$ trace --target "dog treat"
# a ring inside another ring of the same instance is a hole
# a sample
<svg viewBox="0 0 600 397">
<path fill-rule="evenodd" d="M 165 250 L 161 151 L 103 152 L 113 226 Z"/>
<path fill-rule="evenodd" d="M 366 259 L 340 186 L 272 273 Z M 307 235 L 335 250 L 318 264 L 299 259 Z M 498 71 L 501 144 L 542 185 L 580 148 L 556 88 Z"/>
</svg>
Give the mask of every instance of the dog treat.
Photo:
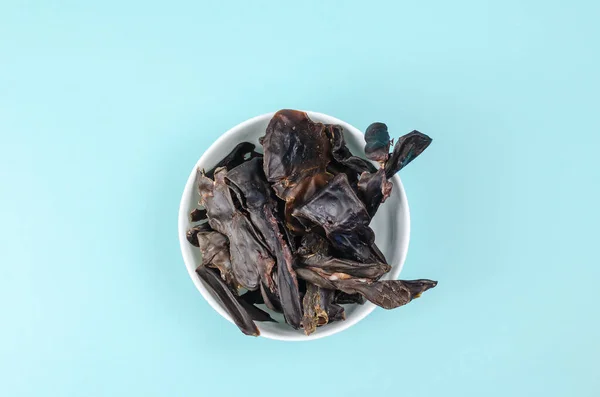
<svg viewBox="0 0 600 397">
<path fill-rule="evenodd" d="M 260 140 L 265 154 L 255 152 L 255 145 L 247 142 L 240 143 L 210 171 L 198 170 L 197 185 L 201 207 L 190 212 L 190 222 L 195 223 L 188 231 L 186 236 L 189 242 L 200 249 L 202 261 L 196 272 L 244 334 L 258 336 L 259 331 L 254 321 L 274 321 L 271 314 L 282 313 L 286 323 L 294 329 L 303 329 L 307 336 L 330 323 L 345 320 L 348 305 L 361 305 L 368 301 L 388 310 L 405 305 L 438 284 L 434 280 L 379 280 L 392 269 L 375 243 L 375 234 L 369 224 L 379 208 L 391 194 L 394 185 L 388 180 L 423 152 L 432 141 L 427 135 L 414 131 L 398 139 L 390 154 L 392 143 L 385 123 L 373 123 L 367 128 L 365 153 L 368 160 L 353 155 L 345 143 L 342 126 L 313 122 L 304 111 L 282 110 L 274 115 Z"/>
</svg>

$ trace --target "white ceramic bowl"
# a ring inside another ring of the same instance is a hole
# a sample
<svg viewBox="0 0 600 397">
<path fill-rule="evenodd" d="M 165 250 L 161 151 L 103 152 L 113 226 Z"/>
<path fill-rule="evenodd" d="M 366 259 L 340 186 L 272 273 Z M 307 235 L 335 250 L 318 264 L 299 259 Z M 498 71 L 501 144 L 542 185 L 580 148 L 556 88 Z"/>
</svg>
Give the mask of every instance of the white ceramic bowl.
<svg viewBox="0 0 600 397">
<path fill-rule="evenodd" d="M 180 244 L 184 261 L 190 276 L 201 294 L 216 311 L 232 323 L 229 315 L 214 298 L 211 293 L 197 275 L 195 270 L 201 263 L 201 255 L 199 249 L 189 244 L 186 238 L 186 232 L 191 226 L 188 215 L 197 205 L 199 196 L 195 187 L 196 169 L 211 169 L 240 142 L 247 141 L 257 145 L 257 150 L 262 151 L 258 139 L 265 134 L 265 130 L 274 113 L 269 113 L 248 120 L 234 127 L 221 136 L 201 157 L 192 170 L 186 184 L 180 204 L 178 227 Z M 408 203 L 400 178 L 397 174 L 391 180 L 394 185 L 392 195 L 380 208 L 371 225 L 376 235 L 376 242 L 393 269 L 383 279 L 398 279 L 406 257 L 409 241 L 410 223 Z M 262 337 L 288 341 L 304 341 L 317 339 L 338 333 L 349 328 L 365 318 L 376 308 L 369 302 L 363 305 L 346 305 L 346 321 L 334 323 L 317 329 L 315 333 L 309 336 L 304 335 L 303 330 L 295 330 L 284 323 L 257 323 Z M 344 130 L 344 135 L 348 146 L 355 155 L 364 157 L 364 140 L 363 133 L 346 122 L 324 114 L 313 112 L 306 112 L 313 121 L 341 125 Z"/>
</svg>

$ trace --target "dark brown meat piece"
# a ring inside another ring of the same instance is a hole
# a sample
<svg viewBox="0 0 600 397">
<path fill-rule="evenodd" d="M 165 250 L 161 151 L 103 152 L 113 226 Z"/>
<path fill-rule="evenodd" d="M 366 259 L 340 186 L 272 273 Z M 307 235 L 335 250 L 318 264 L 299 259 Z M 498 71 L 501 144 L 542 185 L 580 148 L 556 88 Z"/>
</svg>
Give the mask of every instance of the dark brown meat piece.
<svg viewBox="0 0 600 397">
<path fill-rule="evenodd" d="M 266 205 L 271 205 L 271 190 L 262 169 L 262 159 L 256 158 L 248 161 L 234 168 L 227 172 L 226 179 L 234 185 L 239 191 L 242 197 L 244 208 L 251 210 L 261 210 Z"/>
<path fill-rule="evenodd" d="M 339 164 L 359 175 L 364 172 L 376 172 L 376 167 L 368 161 L 359 157 L 353 155 L 347 146 L 345 140 L 342 127 L 338 125 L 327 125 L 327 133 L 331 142 L 332 158 Z"/>
<path fill-rule="evenodd" d="M 285 207 L 285 218 L 286 222 L 285 226 L 293 233 L 300 234 L 304 232 L 305 226 L 300 223 L 292 214 L 295 209 L 303 204 L 309 199 L 314 196 L 314 194 L 325 186 L 333 179 L 333 175 L 326 172 L 322 173 L 307 174 L 305 178 L 301 179 L 298 183 L 286 186 L 282 185 L 274 185 L 273 187 L 278 197 L 285 198 L 286 202 Z"/>
<path fill-rule="evenodd" d="M 238 327 L 244 334 L 254 336 L 259 336 L 260 333 L 251 317 L 235 295 L 230 290 L 220 277 L 216 275 L 213 271 L 201 265 L 196 271 L 199 276 L 213 293 L 215 298 L 227 312 Z"/>
<path fill-rule="evenodd" d="M 437 281 L 427 280 L 413 280 L 409 281 L 397 280 L 385 280 L 372 283 L 365 283 L 358 281 L 352 281 L 347 283 L 354 286 L 349 288 L 363 295 L 366 299 L 379 306 L 386 309 L 393 309 L 404 305 L 415 299 L 420 297 L 422 293 L 437 286 Z"/>
<path fill-rule="evenodd" d="M 345 166 L 334 161 L 332 161 L 327 168 L 327 172 L 333 176 L 343 173 L 347 175 L 349 181 L 352 185 L 356 185 L 358 181 L 360 175 L 353 170 Z"/>
<path fill-rule="evenodd" d="M 396 142 L 393 153 L 385 165 L 386 175 L 389 179 L 416 158 L 431 144 L 432 140 L 430 137 L 418 131 L 415 130 L 410 133 L 403 136 Z"/>
<path fill-rule="evenodd" d="M 194 209 L 190 214 L 189 218 L 191 223 L 200 222 L 207 219 L 207 217 L 206 210 L 196 209 Z"/>
<path fill-rule="evenodd" d="M 188 230 L 186 233 L 186 237 L 188 241 L 191 244 L 197 247 L 199 247 L 199 245 L 197 237 L 198 233 L 207 232 L 211 231 L 212 230 L 209 224 L 207 223 L 201 223 L 203 224 L 196 225 Z"/>
<path fill-rule="evenodd" d="M 281 110 L 274 115 L 266 130 L 266 134 L 262 140 L 265 153 L 264 160 L 264 171 L 268 181 L 271 182 L 277 195 L 286 202 L 286 219 L 289 229 L 297 233 L 302 232 L 302 226 L 291 216 L 293 209 L 311 197 L 316 190 L 320 188 L 331 179 L 326 169 L 331 160 L 331 144 L 323 123 L 313 123 L 305 112 L 293 110 Z"/>
<path fill-rule="evenodd" d="M 366 143 L 365 151 L 369 158 L 380 162 L 383 168 L 375 172 L 363 172 L 358 182 L 358 195 L 364 204 L 370 216 L 374 217 L 380 205 L 390 196 L 393 186 L 388 180 L 420 154 L 430 145 L 431 139 L 427 135 L 414 131 L 400 138 L 396 144 L 393 153 L 389 155 L 390 140 L 386 125 L 382 123 L 373 123 L 368 128 L 365 135 Z"/>
<path fill-rule="evenodd" d="M 338 305 L 333 302 L 335 292 L 334 291 L 321 288 L 312 284 L 308 284 L 306 293 L 303 300 L 304 316 L 303 314 L 302 326 L 306 335 L 310 335 L 316 331 L 316 328 L 327 324 L 334 321 L 341 321 L 345 320 L 344 308 Z"/>
<path fill-rule="evenodd" d="M 199 190 L 201 198 L 201 203 L 207 211 L 210 225 L 213 229 L 227 236 L 230 242 L 230 250 L 232 267 L 235 278 L 241 286 L 249 290 L 257 290 L 261 278 L 265 279 L 271 272 L 274 265 L 274 261 L 266 248 L 260 241 L 262 240 L 245 214 L 237 210 L 233 202 L 229 188 L 225 182 L 227 171 L 223 168 L 216 171 L 214 181 L 203 175 L 199 177 Z"/>
<path fill-rule="evenodd" d="M 387 264 L 378 262 L 370 263 L 361 263 L 348 260 L 329 257 L 318 258 L 317 255 L 309 258 L 302 258 L 301 263 L 303 267 L 316 268 L 320 269 L 328 273 L 344 273 L 357 278 L 379 279 L 380 278 L 391 270 L 391 266 Z"/>
<path fill-rule="evenodd" d="M 277 254 L 278 271 L 277 274 L 277 285 L 278 295 L 283 313 L 286 320 L 293 328 L 298 329 L 300 326 L 302 315 L 301 301 L 296 273 L 293 267 L 293 258 L 290 249 L 284 241 L 281 233 L 277 233 L 277 237 L 280 250 Z M 277 221 L 271 214 L 267 214 L 271 223 L 275 228 L 277 225 Z"/>
<path fill-rule="evenodd" d="M 317 193 L 307 202 L 292 212 L 295 218 L 307 220 L 320 227 L 324 230 L 331 244 L 336 250 L 350 259 L 365 263 L 382 261 L 373 248 L 375 238 L 373 230 L 369 226 L 371 219 L 362 202 L 351 187 L 345 174 L 339 174 L 324 188 Z"/>
<path fill-rule="evenodd" d="M 362 173 L 358 182 L 358 196 L 364 204 L 369 215 L 372 219 L 374 217 L 379 207 L 391 194 L 393 186 L 388 180 L 383 168 L 374 173 Z"/>
<path fill-rule="evenodd" d="M 305 257 L 309 257 L 314 255 L 318 255 L 320 257 L 324 257 L 329 256 L 329 248 L 330 246 L 327 240 L 321 236 L 315 233 L 308 233 L 302 237 L 300 248 L 298 250 L 298 255 Z"/>
<path fill-rule="evenodd" d="M 389 157 L 389 151 L 391 143 L 387 125 L 383 123 L 377 122 L 370 125 L 365 132 L 365 138 L 366 144 L 365 149 L 365 153 L 368 159 L 379 162 L 383 164 L 386 162 Z"/>
<path fill-rule="evenodd" d="M 242 142 L 235 147 L 231 152 L 214 167 L 207 172 L 206 171 L 206 176 L 213 180 L 215 171 L 219 168 L 225 168 L 229 170 L 241 164 L 249 159 L 263 156 L 255 151 L 255 145 L 251 143 L 247 142 Z"/>
<path fill-rule="evenodd" d="M 278 271 L 278 291 L 282 309 L 287 322 L 295 328 L 299 328 L 302 315 L 302 311 L 297 279 L 292 266 L 293 259 L 291 251 L 279 228 L 279 224 L 275 216 L 276 208 L 275 202 L 271 198 L 271 191 L 262 170 L 262 163 L 260 159 L 254 159 L 240 165 L 229 172 L 227 178 L 241 193 L 245 207 L 249 214 L 252 222 L 264 240 L 271 253 L 276 259 Z M 275 293 L 275 288 L 270 275 L 264 275 L 262 280 L 271 291 Z"/>
<path fill-rule="evenodd" d="M 309 234 L 304 236 L 302 245 L 299 251 L 299 266 L 320 269 L 328 273 L 345 273 L 357 278 L 361 278 L 378 279 L 391 270 L 391 266 L 383 262 L 362 263 L 344 259 L 335 258 L 329 255 L 329 244 L 322 238 L 315 234 Z"/>
<path fill-rule="evenodd" d="M 305 176 L 309 171 L 314 170 L 324 171 L 330 160 L 330 143 L 322 123 L 313 123 L 305 112 L 293 110 L 281 110 L 274 115 L 267 128 L 263 143 L 265 153 L 264 158 L 264 168 L 268 181 L 274 184 L 280 184 L 289 185 L 297 182 Z"/>
<path fill-rule="evenodd" d="M 326 325 L 329 322 L 327 313 L 322 302 L 323 297 L 320 291 L 326 291 L 312 284 L 308 284 L 308 288 L 303 300 L 304 316 L 303 314 L 302 326 L 306 335 L 309 335 L 315 332 L 318 326 Z"/>
<path fill-rule="evenodd" d="M 228 286 L 234 290 L 237 290 L 238 283 L 235 278 L 230 260 L 229 243 L 228 239 L 222 234 L 218 232 L 212 231 L 210 232 L 202 232 L 197 234 L 197 239 L 202 255 L 202 262 L 204 266 L 214 267 L 219 270 L 222 279 L 226 282 Z"/>
<path fill-rule="evenodd" d="M 419 297 L 424 292 L 436 286 L 438 282 L 429 280 L 415 280 L 411 281 L 395 280 L 386 280 L 373 282 L 365 279 L 359 279 L 353 278 L 347 275 L 337 274 L 330 275 L 316 270 L 305 268 L 299 268 L 297 271 L 298 276 L 310 283 L 314 284 L 322 288 L 334 290 L 340 290 L 348 294 L 360 293 L 368 300 L 381 307 L 387 309 L 392 309 L 402 306 Z"/>
</svg>

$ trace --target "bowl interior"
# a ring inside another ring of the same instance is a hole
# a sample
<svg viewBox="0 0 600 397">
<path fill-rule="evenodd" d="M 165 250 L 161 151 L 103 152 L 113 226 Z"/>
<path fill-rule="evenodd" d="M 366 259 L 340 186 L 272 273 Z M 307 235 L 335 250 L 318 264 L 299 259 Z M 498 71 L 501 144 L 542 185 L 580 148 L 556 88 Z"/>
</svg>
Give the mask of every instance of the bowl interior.
<svg viewBox="0 0 600 397">
<path fill-rule="evenodd" d="M 241 142 L 246 141 L 254 143 L 259 151 L 263 150 L 257 140 L 263 135 L 268 124 L 274 113 L 269 113 L 246 121 L 233 128 L 219 138 L 202 156 L 192 171 L 188 180 L 182 197 L 179 215 L 179 239 L 184 260 L 191 278 L 204 297 L 218 313 L 230 321 L 229 316 L 195 273 L 195 269 L 201 264 L 201 255 L 198 249 L 190 244 L 185 237 L 186 230 L 191 226 L 187 215 L 198 205 L 199 196 L 194 184 L 197 169 L 210 169 L 229 153 L 234 146 Z M 391 271 L 383 279 L 397 279 L 401 271 L 407 252 L 409 237 L 409 216 L 407 200 L 400 178 L 396 175 L 392 180 L 394 186 L 391 197 L 381 206 L 371 224 L 376 236 L 376 243 L 392 267 Z M 372 303 L 367 303 L 363 305 L 346 305 L 346 320 L 319 328 L 310 336 L 305 336 L 302 330 L 294 330 L 283 322 L 282 316 L 271 313 L 279 323 L 256 323 L 263 337 L 282 340 L 308 340 L 320 338 L 345 330 L 364 318 L 376 307 Z M 347 144 L 353 154 L 364 158 L 364 149 L 365 141 L 361 132 L 345 122 L 324 114 L 313 112 L 307 112 L 313 121 L 338 124 L 342 126 Z"/>
</svg>

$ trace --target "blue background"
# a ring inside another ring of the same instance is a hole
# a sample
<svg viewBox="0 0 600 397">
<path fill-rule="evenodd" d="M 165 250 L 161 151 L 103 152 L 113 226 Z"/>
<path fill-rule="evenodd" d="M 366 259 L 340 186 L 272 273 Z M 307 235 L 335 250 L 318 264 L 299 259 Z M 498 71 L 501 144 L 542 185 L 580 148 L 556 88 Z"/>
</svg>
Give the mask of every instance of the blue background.
<svg viewBox="0 0 600 397">
<path fill-rule="evenodd" d="M 366 396 L 532 396 L 599 396 L 600 264 L 598 260 L 600 105 L 599 5 L 592 1 L 293 1 L 134 2 L 106 1 L 94 6 L 74 1 L 0 2 L 0 248 L 0 395 L 5 396 Z M 412 238 L 403 278 L 434 278 L 441 284 L 413 304 L 393 312 L 379 311 L 342 334 L 304 345 L 245 337 L 211 309 L 192 284 L 182 261 L 176 233 L 179 200 L 189 172 L 203 151 L 224 131 L 250 117 L 285 107 L 315 110 L 338 117 L 362 129 L 374 120 L 386 121 L 395 137 L 416 128 L 434 137 L 434 144 L 402 173 L 412 211 Z"/>
</svg>

